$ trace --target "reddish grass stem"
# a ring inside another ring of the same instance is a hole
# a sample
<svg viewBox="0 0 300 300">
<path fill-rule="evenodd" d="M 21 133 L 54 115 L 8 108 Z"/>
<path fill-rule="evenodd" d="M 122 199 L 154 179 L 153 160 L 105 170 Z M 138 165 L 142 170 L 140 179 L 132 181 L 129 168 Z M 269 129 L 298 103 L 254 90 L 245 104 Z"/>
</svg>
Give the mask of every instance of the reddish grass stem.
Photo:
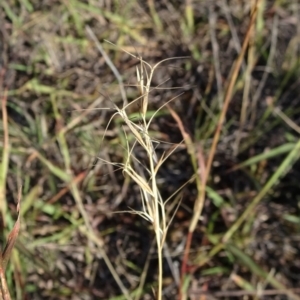
<svg viewBox="0 0 300 300">
<path fill-rule="evenodd" d="M 208 177 L 210 173 L 211 168 L 220 136 L 221 130 L 223 126 L 230 101 L 232 97 L 234 86 L 236 82 L 241 65 L 251 36 L 252 28 L 254 25 L 256 18 L 259 4 L 262 0 L 256 0 L 253 11 L 251 17 L 250 22 L 242 47 L 241 51 L 233 67 L 232 72 L 226 92 L 223 106 L 216 129 L 206 165 L 206 173 L 204 177 L 201 181 L 202 188 L 198 197 L 195 203 L 194 210 L 185 247 L 181 270 L 181 283 L 179 295 L 179 299 L 181 300 L 183 295 L 183 285 L 182 285 L 184 276 L 185 276 L 187 269 L 189 255 L 193 234 L 196 227 L 203 208 L 205 197 L 205 188 Z"/>
</svg>

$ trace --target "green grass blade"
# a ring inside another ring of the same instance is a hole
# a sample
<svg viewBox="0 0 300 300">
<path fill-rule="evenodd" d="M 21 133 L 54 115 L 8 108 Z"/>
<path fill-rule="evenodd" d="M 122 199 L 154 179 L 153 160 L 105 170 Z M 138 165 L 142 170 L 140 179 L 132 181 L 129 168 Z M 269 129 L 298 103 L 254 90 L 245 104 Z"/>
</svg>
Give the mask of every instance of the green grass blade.
<svg viewBox="0 0 300 300">
<path fill-rule="evenodd" d="M 295 143 L 286 143 L 288 144 L 281 145 L 268 151 L 250 158 L 242 163 L 233 168 L 235 169 L 235 170 L 240 168 L 252 165 L 257 163 L 263 160 L 266 160 L 280 155 L 290 151 L 295 147 Z"/>
<path fill-rule="evenodd" d="M 241 263 L 245 266 L 254 274 L 265 279 L 268 282 L 275 288 L 287 292 L 285 293 L 291 297 L 291 299 L 299 299 L 299 297 L 294 294 L 294 293 L 290 291 L 281 283 L 271 275 L 263 270 L 252 260 L 252 258 L 247 255 L 242 251 L 238 248 L 232 244 L 227 244 L 225 247 L 228 251 L 232 253 L 234 256 L 238 258 Z"/>
<path fill-rule="evenodd" d="M 269 191 L 277 182 L 280 178 L 284 176 L 287 172 L 293 165 L 299 157 L 300 153 L 300 139 L 298 142 L 283 161 L 276 171 L 267 182 L 260 192 L 257 195 L 239 218 L 231 227 L 226 233 L 223 238 L 224 242 L 228 241 L 241 225 L 249 216 L 255 208 L 258 203 L 264 198 Z"/>
</svg>

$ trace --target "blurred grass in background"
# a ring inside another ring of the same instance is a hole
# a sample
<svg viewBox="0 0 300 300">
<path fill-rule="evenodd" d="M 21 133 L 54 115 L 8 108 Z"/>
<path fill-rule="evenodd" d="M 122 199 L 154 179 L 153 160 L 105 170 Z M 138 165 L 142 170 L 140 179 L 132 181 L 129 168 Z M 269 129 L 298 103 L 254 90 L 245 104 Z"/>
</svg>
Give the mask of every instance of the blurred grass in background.
<svg viewBox="0 0 300 300">
<path fill-rule="evenodd" d="M 123 100 L 117 79 L 86 30 L 86 26 L 90 27 L 121 76 L 129 103 L 140 95 L 137 85 L 136 68 L 140 62 L 128 52 L 152 64 L 167 58 L 188 56 L 189 58 L 168 61 L 159 66 L 152 81 L 153 91 L 149 96 L 149 118 L 168 100 L 183 93 L 169 105 L 177 114 L 196 149 L 202 149 L 204 159 L 208 156 L 234 62 L 240 52 L 250 19 L 251 1 L 233 0 L 203 1 L 144 1 L 9 0 L 0 2 L 0 87 L 3 102 L 4 89 L 8 89 L 7 111 L 10 151 L 6 153 L 4 139 L 0 140 L 2 161 L 0 187 L 1 211 L 5 213 L 5 231 L 12 229 L 19 184 L 23 185 L 21 208 L 21 231 L 6 274 L 13 299 L 155 299 L 153 292 L 157 285 L 157 257 L 153 243 L 154 236 L 148 223 L 137 215 L 116 212 L 141 209 L 140 193 L 135 184 L 118 169 L 102 161 L 126 163 L 126 142 L 134 140 L 120 118 L 115 118 L 104 132 L 114 111 L 98 108 L 113 108 L 113 103 L 122 107 Z M 156 177 L 165 199 L 177 191 L 167 207 L 170 218 L 176 206 L 181 203 L 169 228 L 164 255 L 164 299 L 177 299 L 179 285 L 184 283 L 186 295 L 191 299 L 210 299 L 219 297 L 223 299 L 244 299 L 245 294 L 254 299 L 289 299 L 300 299 L 298 287 L 300 266 L 299 169 L 300 100 L 299 63 L 300 1 L 265 1 L 260 1 L 257 18 L 222 129 L 207 186 L 203 213 L 195 231 L 189 255 L 189 265 L 184 282 L 180 282 L 180 267 L 194 204 L 198 193 L 195 177 L 199 176 L 198 155 L 190 152 L 186 143 L 182 143 L 167 161 Z M 171 143 L 180 143 L 183 138 L 178 124 L 166 107 L 155 116 L 150 129 L 151 138 L 158 141 L 156 152 L 161 155 L 171 147 Z M 140 118 L 140 105 L 132 105 L 129 115 L 132 120 Z M 5 123 L 1 122 L 0 133 L 4 137 Z M 141 162 L 145 158 L 137 151 L 136 155 Z"/>
</svg>

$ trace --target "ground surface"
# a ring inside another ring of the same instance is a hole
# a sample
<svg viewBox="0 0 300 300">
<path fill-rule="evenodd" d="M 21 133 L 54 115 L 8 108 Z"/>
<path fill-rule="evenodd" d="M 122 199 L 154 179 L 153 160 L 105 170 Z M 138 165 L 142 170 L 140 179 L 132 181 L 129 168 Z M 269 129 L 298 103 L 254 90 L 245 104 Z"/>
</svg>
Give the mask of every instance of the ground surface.
<svg viewBox="0 0 300 300">
<path fill-rule="evenodd" d="M 21 231 L 6 274 L 13 299 L 126 299 L 116 280 L 117 275 L 132 299 L 155 299 L 154 292 L 157 285 L 157 259 L 152 225 L 138 215 L 123 211 L 142 210 L 140 192 L 136 184 L 117 167 L 107 162 L 121 163 L 127 160 L 127 144 L 133 144 L 133 137 L 117 116 L 109 124 L 114 103 L 122 108 L 123 99 L 117 80 L 97 46 L 97 39 L 123 79 L 124 88 L 129 102 L 140 96 L 136 75 L 139 56 L 152 65 L 166 58 L 178 57 L 163 63 L 156 69 L 152 83 L 153 90 L 149 96 L 148 118 L 166 102 L 177 96 L 169 105 L 178 115 L 186 131 L 204 158 L 208 157 L 227 86 L 232 75 L 231 69 L 239 53 L 250 21 L 251 1 L 234 0 L 202 1 L 102 1 L 8 0 L 0 2 L 0 57 L 2 102 L 5 88 L 8 92 L 7 108 L 8 120 L 0 123 L 0 137 L 4 135 L 8 123 L 10 150 L 8 159 L 2 159 L 1 168 L 8 164 L 8 172 L 2 171 L 1 192 L 7 202 L 6 227 L 11 229 L 15 217 L 18 186 L 23 185 L 21 208 Z M 300 197 L 298 149 L 300 126 L 299 38 L 300 30 L 300 3 L 296 1 L 260 1 L 258 15 L 226 116 L 208 181 L 204 209 L 193 236 L 185 278 L 187 283 L 186 293 L 190 299 L 286 299 L 289 290 L 291 299 L 300 299 L 298 285 L 300 278 Z M 166 239 L 164 271 L 164 299 L 176 299 L 180 282 L 180 269 L 189 225 L 198 193 L 194 175 L 199 176 L 201 167 L 194 166 L 185 140 L 165 162 L 157 175 L 161 195 L 164 200 L 176 192 L 166 206 L 169 219 L 175 211 Z M 155 115 L 149 131 L 159 157 L 183 139 L 179 124 L 165 106 Z M 246 217 L 224 245 L 221 239 L 246 210 Z M 138 102 L 129 108 L 129 118 L 135 122 L 141 116 Z M 144 156 L 137 145 L 134 154 L 142 163 Z M 1 153 L 6 152 L 1 138 Z M 211 252 L 220 244 L 221 251 Z"/>
</svg>

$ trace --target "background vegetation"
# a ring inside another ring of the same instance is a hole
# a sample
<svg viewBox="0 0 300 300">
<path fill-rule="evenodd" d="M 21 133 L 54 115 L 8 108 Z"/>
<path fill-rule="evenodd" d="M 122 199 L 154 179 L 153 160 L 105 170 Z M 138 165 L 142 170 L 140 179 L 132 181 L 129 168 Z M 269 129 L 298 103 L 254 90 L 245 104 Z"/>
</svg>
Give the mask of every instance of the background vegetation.
<svg viewBox="0 0 300 300">
<path fill-rule="evenodd" d="M 20 214 L 21 226 L 19 236 L 5 272 L 12 299 L 156 299 L 158 260 L 152 221 L 142 219 L 138 212 L 144 211 L 139 186 L 125 167 L 130 155 L 133 165 L 140 174 L 146 173 L 146 155 L 129 125 L 140 126 L 139 135 L 150 137 L 158 158 L 171 154 L 156 174 L 156 182 L 163 200 L 170 199 L 164 206 L 168 230 L 163 251 L 163 299 L 300 299 L 298 286 L 300 270 L 300 207 L 299 168 L 300 100 L 299 63 L 300 5 L 298 0 L 259 1 L 239 0 L 158 1 L 36 0 L 0 0 L 0 86 L 2 103 L 0 201 L 4 242 L 17 217 L 18 191 L 22 184 L 22 196 Z M 152 66 L 165 59 L 171 58 L 156 67 L 151 84 L 147 111 L 143 114 L 141 102 L 133 100 L 141 96 L 143 84 L 137 76 L 136 68 L 141 66 L 140 57 Z M 125 100 L 132 104 L 127 107 L 127 124 L 121 114 L 113 117 L 116 106 L 122 108 Z M 148 131 L 143 133 L 143 118 L 148 121 L 152 118 Z M 244 52 L 242 46 L 247 36 Z M 163 105 L 173 98 L 167 107 Z"/>
</svg>

